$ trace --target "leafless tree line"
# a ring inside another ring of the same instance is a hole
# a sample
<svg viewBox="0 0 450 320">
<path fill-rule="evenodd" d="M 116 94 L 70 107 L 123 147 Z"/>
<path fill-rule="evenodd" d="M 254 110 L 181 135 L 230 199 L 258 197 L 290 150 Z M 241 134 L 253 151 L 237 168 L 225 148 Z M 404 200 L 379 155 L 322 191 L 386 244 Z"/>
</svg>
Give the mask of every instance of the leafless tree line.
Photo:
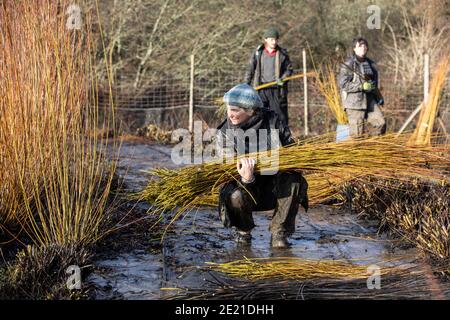
<svg viewBox="0 0 450 320">
<path fill-rule="evenodd" d="M 150 83 L 155 84 L 160 78 L 189 78 L 189 56 L 195 54 L 196 76 L 205 78 L 221 75 L 244 68 L 253 49 L 260 43 L 264 29 L 272 25 L 277 26 L 282 34 L 281 45 L 287 47 L 296 68 L 300 66 L 302 49 L 308 47 L 315 60 L 320 63 L 321 59 L 341 56 L 349 51 L 352 38 L 357 35 L 362 35 L 369 39 L 371 54 L 384 67 L 395 70 L 396 78 L 406 85 L 415 81 L 421 70 L 421 56 L 425 51 L 429 53 L 432 61 L 448 52 L 449 24 L 449 0 L 406 0 L 396 1 L 380 0 L 375 3 L 381 8 L 381 30 L 369 30 L 366 25 L 369 14 L 366 8 L 374 2 L 367 0 L 358 1 L 338 0 L 315 1 L 311 0 L 255 0 L 251 1 L 231 0 L 191 0 L 104 0 L 99 2 L 99 8 L 106 46 L 106 55 L 112 63 L 112 69 L 115 79 L 137 89 L 143 88 Z"/>
</svg>

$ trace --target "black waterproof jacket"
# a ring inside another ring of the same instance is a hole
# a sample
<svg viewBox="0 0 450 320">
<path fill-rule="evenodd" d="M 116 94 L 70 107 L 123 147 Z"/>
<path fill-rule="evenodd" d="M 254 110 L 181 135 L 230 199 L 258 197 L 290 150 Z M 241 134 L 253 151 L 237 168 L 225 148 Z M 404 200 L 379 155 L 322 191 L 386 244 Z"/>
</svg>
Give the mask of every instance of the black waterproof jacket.
<svg viewBox="0 0 450 320">
<path fill-rule="evenodd" d="M 288 126 L 281 121 L 276 113 L 270 110 L 260 109 L 247 121 L 239 125 L 232 125 L 228 118 L 221 123 L 218 127 L 217 148 L 219 154 L 222 155 L 226 150 L 228 155 L 240 155 L 244 152 L 247 154 L 256 148 L 254 144 L 258 144 L 257 150 L 260 151 L 271 150 L 277 147 L 291 144 L 295 142 L 291 135 L 291 132 Z M 244 136 L 250 136 L 253 130 L 255 131 L 257 138 L 257 142 L 250 139 L 244 139 L 244 141 L 239 141 L 239 139 L 243 137 L 235 133 L 240 129 Z M 279 130 L 277 135 L 279 143 L 278 145 L 273 145 L 270 138 L 272 130 Z M 265 136 L 258 130 L 265 129 L 267 140 L 267 145 L 261 143 L 261 139 Z M 241 143 L 245 146 L 245 149 L 239 150 L 238 144 Z"/>
<path fill-rule="evenodd" d="M 259 86 L 261 83 L 261 56 L 264 49 L 264 45 L 259 45 L 255 51 L 252 54 L 248 63 L 245 75 L 245 82 L 255 87 Z M 275 59 L 278 63 L 275 69 L 277 77 L 283 79 L 293 74 L 293 69 L 291 61 L 288 54 L 287 50 L 278 46 L 277 51 L 278 58 Z M 286 81 L 282 88 L 281 96 L 287 96 L 287 83 Z"/>
</svg>

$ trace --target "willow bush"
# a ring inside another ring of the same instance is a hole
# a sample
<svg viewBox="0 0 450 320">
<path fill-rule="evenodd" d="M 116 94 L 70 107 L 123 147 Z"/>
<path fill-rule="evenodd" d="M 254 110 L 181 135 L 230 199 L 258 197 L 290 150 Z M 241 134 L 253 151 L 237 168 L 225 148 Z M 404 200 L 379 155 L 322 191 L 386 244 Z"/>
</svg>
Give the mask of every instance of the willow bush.
<svg viewBox="0 0 450 320">
<path fill-rule="evenodd" d="M 111 187 L 116 167 L 116 160 L 108 161 L 105 156 L 107 141 L 97 135 L 98 116 L 97 83 L 93 59 L 96 50 L 91 33 L 94 12 L 83 7 L 73 7 L 70 1 L 63 0 L 57 1 L 44 0 L 40 1 L 5 1 L 0 4 L 0 68 L 2 72 L 0 79 L 0 181 L 0 227 L 4 234 L 15 235 L 22 231 L 39 247 L 54 244 L 64 246 L 69 244 L 88 245 L 98 240 L 101 235 L 100 228 L 105 219 Z"/>
</svg>

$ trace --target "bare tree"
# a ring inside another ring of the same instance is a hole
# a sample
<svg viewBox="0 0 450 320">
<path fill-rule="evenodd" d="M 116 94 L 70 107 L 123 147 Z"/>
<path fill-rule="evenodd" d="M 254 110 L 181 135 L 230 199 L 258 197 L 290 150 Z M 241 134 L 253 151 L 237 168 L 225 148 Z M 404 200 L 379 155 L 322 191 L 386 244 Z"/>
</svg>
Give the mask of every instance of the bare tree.
<svg viewBox="0 0 450 320">
<path fill-rule="evenodd" d="M 401 21 L 404 32 L 395 31 L 393 26 L 389 22 L 385 21 L 392 37 L 392 42 L 386 42 L 385 51 L 387 56 L 386 65 L 394 71 L 396 82 L 398 78 L 406 85 L 416 83 L 418 78 L 423 70 L 423 54 L 428 53 L 432 61 L 437 61 L 440 56 L 449 50 L 449 25 L 437 26 L 438 14 L 435 8 L 439 8 L 443 1 L 433 1 L 434 5 L 426 6 L 421 13 L 417 15 L 412 15 L 405 6 L 401 10 Z"/>
<path fill-rule="evenodd" d="M 368 39 L 371 46 L 370 54 L 384 67 L 392 68 L 403 81 L 411 81 L 420 70 L 420 57 L 426 49 L 432 58 L 441 54 L 448 43 L 448 21 L 439 22 L 439 16 L 445 15 L 445 10 L 434 4 L 448 2 L 448 0 L 432 0 L 433 6 L 424 0 L 404 0 L 398 3 L 386 0 L 379 0 L 384 23 L 381 30 L 367 30 L 366 23 L 368 17 L 367 8 L 373 1 L 324 0 L 319 2 L 310 0 L 256 0 L 252 1 L 230 0 L 194 0 L 190 1 L 176 0 L 105 0 L 100 2 L 100 10 L 107 48 L 107 55 L 112 63 L 114 75 L 124 83 L 138 90 L 144 90 L 148 84 L 162 78 L 189 78 L 189 56 L 194 53 L 196 76 L 207 79 L 216 76 L 230 74 L 243 69 L 248 61 L 250 54 L 262 40 L 262 31 L 271 25 L 277 26 L 282 34 L 281 45 L 287 48 L 295 66 L 301 66 L 301 51 L 307 44 L 318 61 L 334 53 L 335 48 L 349 49 L 352 38 L 360 33 Z"/>
</svg>

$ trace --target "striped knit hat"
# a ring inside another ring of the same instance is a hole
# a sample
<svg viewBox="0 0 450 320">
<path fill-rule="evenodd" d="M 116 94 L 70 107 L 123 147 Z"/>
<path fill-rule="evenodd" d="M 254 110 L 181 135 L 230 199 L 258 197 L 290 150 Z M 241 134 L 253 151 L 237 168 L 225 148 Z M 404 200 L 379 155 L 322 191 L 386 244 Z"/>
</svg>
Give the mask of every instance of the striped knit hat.
<svg viewBox="0 0 450 320">
<path fill-rule="evenodd" d="M 254 109 L 263 108 L 263 103 L 257 92 L 254 88 L 249 85 L 245 83 L 242 83 L 237 85 L 230 90 L 225 94 L 223 98 L 225 103 L 229 106 L 234 106 L 246 109 Z"/>
</svg>

